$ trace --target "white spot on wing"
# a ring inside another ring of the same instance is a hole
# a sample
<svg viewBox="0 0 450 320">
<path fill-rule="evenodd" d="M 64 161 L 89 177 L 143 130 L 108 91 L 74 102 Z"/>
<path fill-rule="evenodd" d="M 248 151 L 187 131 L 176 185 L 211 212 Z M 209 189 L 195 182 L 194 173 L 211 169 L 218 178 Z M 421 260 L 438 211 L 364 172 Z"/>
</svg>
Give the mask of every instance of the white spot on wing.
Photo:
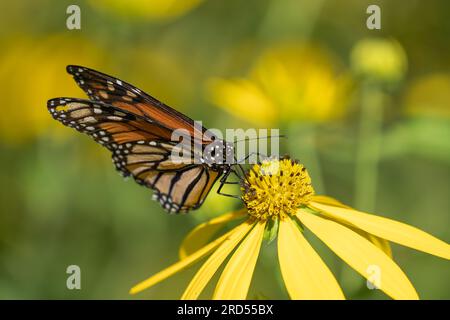
<svg viewBox="0 0 450 320">
<path fill-rule="evenodd" d="M 108 120 L 117 121 L 122 121 L 123 118 L 122 117 L 114 116 L 108 116 L 107 118 Z"/>
</svg>

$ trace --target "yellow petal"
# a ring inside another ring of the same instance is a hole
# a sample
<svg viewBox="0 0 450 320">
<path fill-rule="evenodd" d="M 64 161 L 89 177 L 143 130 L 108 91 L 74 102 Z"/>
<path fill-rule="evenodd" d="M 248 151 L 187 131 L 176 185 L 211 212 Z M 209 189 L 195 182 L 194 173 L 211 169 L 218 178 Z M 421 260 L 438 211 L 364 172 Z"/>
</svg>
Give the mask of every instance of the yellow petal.
<svg viewBox="0 0 450 320">
<path fill-rule="evenodd" d="M 233 234 L 237 230 L 236 227 L 220 237 L 184 259 L 157 273 L 156 274 L 132 287 L 129 293 L 131 294 L 135 294 L 148 288 L 162 281 L 176 273 L 186 268 L 199 260 L 219 246 L 220 244 Z"/>
<path fill-rule="evenodd" d="M 213 299 L 221 300 L 240 299 L 245 299 L 247 295 L 253 273 L 259 253 L 266 222 L 258 222 L 245 239 L 244 239 L 230 259 L 221 275 L 213 295 Z"/>
<path fill-rule="evenodd" d="M 280 267 L 284 282 L 291 299 L 345 299 L 342 291 L 334 276 L 320 257 L 306 240 L 293 220 L 287 218 L 280 221 L 278 237 L 278 251 Z"/>
<path fill-rule="evenodd" d="M 359 234 L 360 234 L 384 252 L 391 258 L 393 258 L 392 250 L 390 244 L 387 240 L 384 239 L 363 231 L 359 229 L 357 229 Z"/>
<path fill-rule="evenodd" d="M 205 245 L 209 241 L 213 235 L 217 232 L 228 222 L 241 217 L 245 214 L 245 209 L 225 214 L 213 219 L 199 225 L 190 232 L 184 239 L 180 247 L 179 254 L 180 259 L 183 259 Z"/>
<path fill-rule="evenodd" d="M 310 206 L 319 210 L 328 216 L 338 219 L 346 220 L 354 226 L 374 235 L 387 240 L 444 258 L 450 259 L 450 245 L 417 228 L 411 226 L 394 220 L 357 211 L 352 209 L 340 208 L 312 202 Z"/>
<path fill-rule="evenodd" d="M 389 242 L 386 240 L 382 238 L 375 236 L 356 227 L 345 220 L 339 219 L 325 215 L 324 216 L 329 219 L 337 222 L 344 225 L 345 226 L 362 236 L 368 240 L 384 252 L 391 258 L 393 258 L 392 250 Z"/>
<path fill-rule="evenodd" d="M 377 237 L 353 226 L 347 222 L 342 220 L 329 218 L 332 220 L 342 224 L 365 238 L 384 252 L 391 258 L 393 258 L 392 251 L 390 244 L 387 240 Z M 330 217 L 325 217 L 328 218 Z"/>
<path fill-rule="evenodd" d="M 348 208 L 350 207 L 333 198 L 328 196 L 320 195 L 313 195 L 312 197 L 312 201 L 324 204 L 336 206 L 341 207 Z"/>
<path fill-rule="evenodd" d="M 220 245 L 201 267 L 189 284 L 181 299 L 186 300 L 198 299 L 197 298 L 220 266 L 227 257 L 254 225 L 254 222 L 246 221 L 237 227 L 235 232 L 224 241 Z"/>
<path fill-rule="evenodd" d="M 364 237 L 370 241 L 379 248 L 392 258 L 392 250 L 389 242 L 386 240 L 359 229 L 354 226 L 350 223 L 348 221 L 327 215 L 327 217 L 344 225 L 350 227 L 353 231 L 357 232 Z M 331 197 L 319 195 L 312 196 L 312 201 L 322 204 L 350 209 L 352 208 L 348 206 Z"/>
<path fill-rule="evenodd" d="M 397 264 L 384 253 L 367 240 L 346 227 L 333 221 L 325 219 L 301 209 L 297 211 L 297 216 L 304 225 L 316 235 L 342 259 L 365 278 L 372 282 L 376 279 L 380 290 L 381 290 L 394 299 L 418 299 L 418 296 L 410 281 Z M 379 278 L 373 278 L 373 270 L 378 270 Z"/>
</svg>

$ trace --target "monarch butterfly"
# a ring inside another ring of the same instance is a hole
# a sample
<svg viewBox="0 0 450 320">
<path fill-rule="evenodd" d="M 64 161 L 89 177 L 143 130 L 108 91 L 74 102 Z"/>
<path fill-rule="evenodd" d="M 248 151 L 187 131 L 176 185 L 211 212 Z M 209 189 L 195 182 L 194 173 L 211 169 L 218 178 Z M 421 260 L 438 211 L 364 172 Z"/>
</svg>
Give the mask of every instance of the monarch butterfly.
<svg viewBox="0 0 450 320">
<path fill-rule="evenodd" d="M 232 164 L 223 162 L 224 157 L 234 159 L 234 144 L 218 139 L 204 127 L 195 125 L 192 119 L 168 106 L 130 84 L 105 74 L 85 67 L 69 65 L 67 71 L 87 94 L 91 100 L 74 98 L 55 98 L 48 101 L 47 106 L 52 117 L 65 125 L 88 135 L 112 152 L 112 159 L 117 170 L 124 176 L 132 176 L 136 182 L 154 190 L 153 198 L 158 201 L 166 211 L 172 213 L 187 212 L 200 207 L 214 184 L 220 178 L 219 194 L 227 176 L 233 171 Z M 200 163 L 172 161 L 171 154 L 182 151 L 177 141 L 172 141 L 172 133 L 177 129 L 183 129 L 193 136 L 202 136 L 201 140 L 194 140 L 195 144 L 200 145 L 200 154 L 195 153 L 195 147 L 189 158 L 200 157 Z"/>
</svg>

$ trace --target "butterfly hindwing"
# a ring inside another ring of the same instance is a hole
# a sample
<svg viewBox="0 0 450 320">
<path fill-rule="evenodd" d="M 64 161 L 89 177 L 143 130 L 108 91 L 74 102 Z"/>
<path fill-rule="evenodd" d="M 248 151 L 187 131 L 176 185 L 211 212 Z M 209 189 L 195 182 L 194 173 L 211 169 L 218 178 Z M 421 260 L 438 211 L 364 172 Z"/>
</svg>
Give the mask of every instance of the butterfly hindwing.
<svg viewBox="0 0 450 320">
<path fill-rule="evenodd" d="M 155 200 L 159 201 L 163 208 L 169 212 L 186 212 L 193 209 L 197 209 L 202 204 L 214 183 L 220 176 L 222 172 L 209 170 L 203 166 L 192 166 L 178 171 L 159 173 L 151 177 L 153 186 L 156 191 L 154 195 Z"/>
</svg>

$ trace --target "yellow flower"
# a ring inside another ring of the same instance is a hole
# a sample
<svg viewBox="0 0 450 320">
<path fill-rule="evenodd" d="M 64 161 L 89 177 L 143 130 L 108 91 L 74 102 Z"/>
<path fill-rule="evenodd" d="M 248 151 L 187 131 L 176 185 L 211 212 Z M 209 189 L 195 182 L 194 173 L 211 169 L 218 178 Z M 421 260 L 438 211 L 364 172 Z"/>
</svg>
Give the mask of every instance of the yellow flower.
<svg viewBox="0 0 450 320">
<path fill-rule="evenodd" d="M 349 98 L 351 81 L 347 75 L 336 70 L 337 63 L 330 54 L 314 46 L 285 45 L 276 48 L 270 49 L 262 53 L 261 57 L 257 60 L 250 73 L 246 78 L 230 79 L 211 79 L 208 83 L 208 93 L 210 101 L 236 116 L 248 121 L 263 125 L 272 124 L 281 121 L 287 122 L 299 120 L 303 121 L 322 122 L 338 118 L 342 115 Z"/>
<path fill-rule="evenodd" d="M 354 210 L 329 197 L 314 195 L 310 178 L 305 168 L 297 162 L 289 159 L 268 160 L 260 165 L 254 165 L 242 183 L 243 199 L 246 209 L 220 216 L 200 225 L 190 232 L 183 242 L 180 251 L 180 260 L 174 264 L 133 287 L 130 292 L 134 294 L 152 286 L 195 263 L 204 257 L 209 256 L 197 272 L 182 295 L 182 299 L 196 299 L 226 259 L 230 256 L 216 285 L 212 299 L 246 299 L 263 238 L 265 229 L 272 225 L 278 225 L 278 258 L 283 279 L 291 299 L 345 299 L 344 295 L 333 274 L 306 239 L 303 233 L 305 228 L 310 230 L 343 260 L 364 277 L 376 284 L 378 288 L 394 299 L 417 299 L 418 295 L 411 282 L 392 258 L 389 241 L 394 242 L 447 259 L 450 259 L 450 245 L 418 229 L 400 222 Z M 246 218 L 243 222 L 209 243 L 209 239 L 228 223 L 239 218 Z M 379 281 L 373 281 L 371 271 L 375 268 L 379 271 Z M 276 220 L 277 224 L 269 223 Z"/>
<path fill-rule="evenodd" d="M 358 74 L 383 82 L 396 82 L 402 79 L 407 70 L 407 60 L 406 55 L 402 47 L 397 41 L 379 38 L 367 38 L 358 42 L 352 50 L 351 57 L 352 69 Z"/>
<path fill-rule="evenodd" d="M 0 85 L 5 93 L 1 99 L 4 106 L 3 115 L 0 119 L 0 141 L 15 144 L 29 141 L 44 133 L 52 127 L 59 131 L 57 136 L 65 135 L 66 130 L 59 130 L 63 128 L 53 120 L 46 109 L 46 101 L 50 98 L 63 94 L 67 96 L 77 96 L 82 92 L 74 85 L 74 81 L 64 71 L 67 64 L 71 62 L 75 62 L 86 65 L 93 65 L 100 60 L 101 55 L 96 46 L 82 38 L 69 35 L 59 35 L 42 39 L 16 38 L 7 40 L 1 43 L 8 49 L 0 52 Z"/>
<path fill-rule="evenodd" d="M 95 0 L 90 3 L 99 9 L 108 11 L 112 13 L 123 17 L 142 18 L 147 18 L 155 20 L 166 20 L 175 18 L 185 14 L 199 5 L 199 4 L 205 0 L 185 0 L 181 1 L 177 0 L 135 0 L 131 1 L 127 0 Z"/>
</svg>

